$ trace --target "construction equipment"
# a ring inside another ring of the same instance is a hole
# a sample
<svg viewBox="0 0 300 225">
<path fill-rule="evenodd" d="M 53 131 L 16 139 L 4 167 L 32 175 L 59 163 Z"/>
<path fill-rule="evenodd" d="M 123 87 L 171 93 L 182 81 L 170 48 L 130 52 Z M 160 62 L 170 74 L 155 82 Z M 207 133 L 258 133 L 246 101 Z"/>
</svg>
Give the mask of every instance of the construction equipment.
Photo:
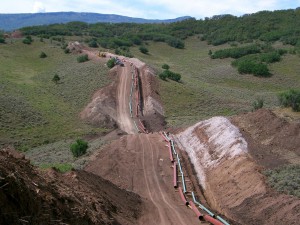
<svg viewBox="0 0 300 225">
<path fill-rule="evenodd" d="M 106 53 L 104 52 L 99 52 L 98 56 L 101 57 L 105 58 L 106 57 Z"/>
</svg>

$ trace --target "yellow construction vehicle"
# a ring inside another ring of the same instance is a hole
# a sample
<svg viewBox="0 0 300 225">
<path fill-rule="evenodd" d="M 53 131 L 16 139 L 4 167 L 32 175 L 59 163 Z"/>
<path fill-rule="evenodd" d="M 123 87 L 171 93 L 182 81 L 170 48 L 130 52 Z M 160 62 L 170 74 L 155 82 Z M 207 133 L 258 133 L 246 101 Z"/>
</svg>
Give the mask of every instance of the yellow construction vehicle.
<svg viewBox="0 0 300 225">
<path fill-rule="evenodd" d="M 98 56 L 101 57 L 105 58 L 106 57 L 106 53 L 104 52 L 99 52 Z"/>
</svg>

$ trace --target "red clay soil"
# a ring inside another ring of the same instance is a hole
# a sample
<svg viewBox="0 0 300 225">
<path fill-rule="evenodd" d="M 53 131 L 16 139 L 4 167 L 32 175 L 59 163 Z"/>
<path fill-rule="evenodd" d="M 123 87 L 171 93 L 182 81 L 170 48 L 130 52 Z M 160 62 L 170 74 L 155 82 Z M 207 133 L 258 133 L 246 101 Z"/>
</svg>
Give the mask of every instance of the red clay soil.
<svg viewBox="0 0 300 225">
<path fill-rule="evenodd" d="M 179 194 L 173 187 L 173 172 L 172 165 L 169 158 L 168 149 L 159 134 L 151 134 L 127 135 L 112 143 L 100 151 L 95 160 L 91 162 L 85 169 L 87 171 L 103 177 L 120 187 L 140 195 L 146 203 L 146 209 L 137 224 L 199 224 L 200 221 L 197 219 L 192 210 L 185 206 L 181 199 Z"/>
<path fill-rule="evenodd" d="M 84 109 L 80 114 L 81 119 L 92 125 L 97 126 L 104 126 L 107 128 L 116 128 L 117 126 L 116 95 L 116 91 L 118 84 L 117 67 L 109 72 L 109 78 L 113 81 L 109 85 L 95 92 L 92 98 L 92 100 Z"/>
<path fill-rule="evenodd" d="M 241 131 L 248 143 L 250 153 L 257 163 L 265 168 L 274 168 L 289 163 L 296 164 L 300 164 L 300 122 L 289 122 L 282 118 L 277 117 L 271 110 L 261 109 L 254 112 L 240 115 L 232 118 L 231 121 L 240 128 Z"/>
<path fill-rule="evenodd" d="M 0 152 L 0 224 L 63 224 L 135 224 L 141 213 L 143 205 L 139 196 L 133 193 L 122 190 L 108 181 L 85 171 L 74 171 L 64 174 L 59 173 L 54 170 L 40 171 L 33 167 L 28 160 L 18 153 L 11 150 L 4 150 Z"/>
<path fill-rule="evenodd" d="M 262 109 L 257 111 L 233 117 L 231 120 L 240 130 L 248 143 L 249 156 L 240 156 L 240 157 L 225 161 L 217 167 L 208 172 L 207 176 L 208 178 L 206 196 L 211 205 L 230 218 L 242 224 L 252 225 L 261 224 L 299 224 L 300 212 L 300 199 L 296 197 L 279 193 L 272 189 L 267 185 L 265 176 L 261 172 L 265 170 L 288 164 L 299 164 L 300 160 L 300 122 L 289 122 L 282 118 L 277 117 L 271 110 Z"/>
</svg>

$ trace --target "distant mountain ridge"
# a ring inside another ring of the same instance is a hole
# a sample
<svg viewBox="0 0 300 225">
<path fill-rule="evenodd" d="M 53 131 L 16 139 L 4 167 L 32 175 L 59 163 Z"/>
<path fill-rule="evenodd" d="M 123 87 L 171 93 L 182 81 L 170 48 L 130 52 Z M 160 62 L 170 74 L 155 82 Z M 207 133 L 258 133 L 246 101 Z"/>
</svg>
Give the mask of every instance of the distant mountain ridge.
<svg viewBox="0 0 300 225">
<path fill-rule="evenodd" d="M 0 14 L 0 29 L 2 30 L 9 31 L 17 29 L 28 26 L 45 25 L 57 23 L 65 23 L 75 21 L 79 21 L 89 23 L 107 22 L 108 23 L 168 23 L 180 21 L 192 18 L 188 16 L 180 17 L 173 19 L 169 19 L 163 20 L 136 18 L 118 15 L 112 14 L 87 13 L 70 12 L 53 12 L 49 13 L 32 13 L 10 14 Z"/>
</svg>

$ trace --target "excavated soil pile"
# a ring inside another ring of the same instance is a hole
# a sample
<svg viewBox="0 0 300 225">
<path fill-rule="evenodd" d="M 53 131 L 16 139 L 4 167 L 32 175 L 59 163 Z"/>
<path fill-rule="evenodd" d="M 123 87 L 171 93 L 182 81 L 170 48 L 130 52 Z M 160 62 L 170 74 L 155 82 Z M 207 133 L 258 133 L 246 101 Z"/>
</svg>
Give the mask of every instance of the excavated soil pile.
<svg viewBox="0 0 300 225">
<path fill-rule="evenodd" d="M 164 112 L 160 98 L 159 93 L 159 83 L 157 79 L 154 74 L 154 71 L 150 68 L 146 66 L 145 66 L 140 69 L 140 75 L 141 83 L 140 81 L 142 91 L 143 103 L 143 115 L 142 119 L 148 131 L 159 131 L 163 129 L 166 125 L 164 114 Z"/>
<path fill-rule="evenodd" d="M 94 93 L 92 100 L 85 108 L 80 114 L 81 119 L 95 126 L 104 126 L 108 128 L 116 128 L 117 126 L 116 98 L 116 90 L 118 85 L 117 68 L 113 68 L 115 69 L 110 70 L 109 78 L 113 81 L 111 84 L 101 89 Z"/>
<path fill-rule="evenodd" d="M 300 216 L 300 199 L 273 191 L 268 188 L 265 182 L 265 178 L 261 172 L 263 167 L 258 165 L 250 153 L 252 152 L 251 145 L 248 145 L 248 139 L 243 136 L 239 128 L 235 126 L 227 119 L 223 117 L 216 117 L 209 120 L 203 121 L 185 130 L 177 135 L 177 140 L 181 146 L 188 154 L 193 164 L 199 180 L 199 182 L 202 186 L 208 203 L 215 209 L 222 213 L 229 218 L 241 224 L 298 224 Z M 251 124 L 255 124 L 262 127 L 255 129 L 258 133 L 260 129 L 269 135 L 275 132 L 272 123 L 278 124 L 277 119 L 273 117 L 272 113 L 265 111 L 256 112 L 257 120 L 254 114 L 243 115 L 244 120 L 251 120 Z M 261 113 L 268 122 L 265 126 L 259 120 Z M 279 143 L 287 149 L 289 145 L 284 145 L 284 141 L 277 140 L 275 143 Z M 280 126 L 285 130 L 284 126 Z"/>
<path fill-rule="evenodd" d="M 300 164 L 300 122 L 289 122 L 282 118 L 277 117 L 271 110 L 261 109 L 254 112 L 233 117 L 231 121 L 239 127 L 249 146 L 249 152 L 258 164 L 266 168 L 272 168 L 289 163 L 296 164 Z"/>
<path fill-rule="evenodd" d="M 148 134 L 130 135 L 124 136 L 102 149 L 95 158 L 84 170 L 94 173 L 101 176 L 117 185 L 140 195 L 146 203 L 146 210 L 137 224 L 160 224 L 164 225 L 171 224 L 175 225 L 180 224 L 199 224 L 199 221 L 191 209 L 185 206 L 180 197 L 179 192 L 174 190 L 173 183 L 173 169 L 169 157 L 168 148 L 160 135 L 156 133 L 152 134 Z"/>
<path fill-rule="evenodd" d="M 40 171 L 35 168 L 22 156 L 12 150 L 2 150 L 0 154 L 0 224 L 94 224 L 135 224 L 138 217 L 140 216 L 141 200 L 138 195 L 120 189 L 112 183 L 85 171 L 74 171 L 64 174 L 59 173 L 54 170 Z"/>
</svg>

